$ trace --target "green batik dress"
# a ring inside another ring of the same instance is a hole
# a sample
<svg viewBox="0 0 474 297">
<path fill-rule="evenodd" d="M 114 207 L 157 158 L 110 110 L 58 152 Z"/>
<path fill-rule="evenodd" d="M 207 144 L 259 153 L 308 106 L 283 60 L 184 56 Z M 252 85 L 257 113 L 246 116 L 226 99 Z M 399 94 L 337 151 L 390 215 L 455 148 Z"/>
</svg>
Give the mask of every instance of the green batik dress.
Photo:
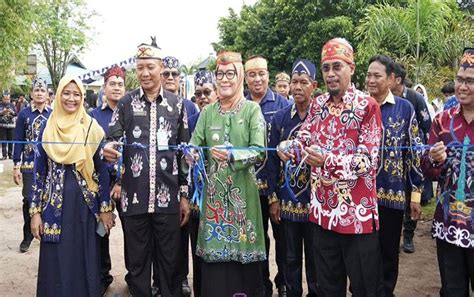
<svg viewBox="0 0 474 297">
<path fill-rule="evenodd" d="M 229 162 L 218 162 L 212 158 L 209 150 L 204 150 L 208 161 L 207 171 L 209 182 L 205 183 L 202 207 L 200 218 L 196 254 L 208 262 L 226 262 L 235 261 L 243 264 L 266 260 L 266 258 L 261 209 L 254 168 L 254 164 L 264 155 L 262 150 L 255 150 L 239 149 L 250 147 L 261 148 L 265 147 L 265 122 L 258 104 L 242 98 L 240 102 L 233 111 L 221 112 L 219 102 L 207 106 L 201 113 L 191 140 L 192 145 L 209 147 L 221 145 L 235 147 Z"/>
</svg>

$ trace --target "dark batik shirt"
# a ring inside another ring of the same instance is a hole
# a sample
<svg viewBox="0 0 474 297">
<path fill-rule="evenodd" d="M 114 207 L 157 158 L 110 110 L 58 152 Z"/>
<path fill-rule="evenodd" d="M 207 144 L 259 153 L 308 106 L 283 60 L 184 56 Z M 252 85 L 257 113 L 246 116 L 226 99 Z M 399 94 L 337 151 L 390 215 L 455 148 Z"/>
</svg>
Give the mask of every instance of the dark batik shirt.
<svg viewBox="0 0 474 297">
<path fill-rule="evenodd" d="M 298 175 L 290 175 L 288 182 L 289 189 L 284 182 L 285 176 L 285 164 L 283 164 L 278 156 L 276 151 L 269 151 L 269 156 L 267 165 L 269 172 L 274 173 L 268 175 L 269 192 L 280 200 L 281 206 L 281 219 L 297 222 L 305 222 L 309 220 L 310 204 L 310 179 L 311 167 L 305 163 L 301 168 Z M 282 141 L 295 139 L 306 117 L 301 120 L 294 104 L 284 108 L 275 114 L 272 121 L 271 128 L 269 147 L 275 147 Z M 299 164 L 293 162 L 290 165 L 294 173 Z"/>
<path fill-rule="evenodd" d="M 432 235 L 433 237 L 444 241 L 462 248 L 474 249 L 474 146 L 474 120 L 469 125 L 463 115 L 461 106 L 457 105 L 439 114 L 435 117 L 428 142 L 429 146 L 441 141 L 447 146 L 447 159 L 443 164 L 439 164 L 430 158 L 428 149 L 422 157 L 423 172 L 432 178 L 438 180 L 437 195 L 438 199 L 433 222 Z"/>
<path fill-rule="evenodd" d="M 433 119 L 431 119 L 426 102 L 421 94 L 412 89 L 404 87 L 403 93 L 401 97 L 407 100 L 412 104 L 414 108 L 417 121 L 422 134 L 423 143 L 426 143 L 428 138 L 429 132 L 431 127 L 431 123 Z"/>
<path fill-rule="evenodd" d="M 266 93 L 260 102 L 261 111 L 267 124 L 267 134 L 266 143 L 268 144 L 270 137 L 271 125 L 272 119 L 276 112 L 291 104 L 286 98 L 274 92 L 269 88 L 268 88 Z M 269 152 L 265 151 L 265 157 L 263 161 L 257 163 L 255 167 L 257 180 L 258 189 L 261 196 L 270 195 L 268 188 L 268 184 L 267 179 L 269 174 L 268 169 L 266 166 L 267 163 L 268 153 Z M 246 97 L 248 100 L 252 100 L 250 92 Z"/>
<path fill-rule="evenodd" d="M 123 150 L 121 207 L 122 215 L 127 216 L 149 213 L 179 213 L 179 199 L 188 196 L 188 185 L 187 174 L 188 168 L 182 154 L 176 150 L 176 145 L 189 141 L 189 135 L 186 110 L 183 105 L 183 100 L 163 89 L 154 102 L 149 100 L 141 88 L 128 93 L 121 99 L 112 117 L 108 136 L 108 140 L 120 141 L 125 135 L 126 145 Z M 160 139 L 165 141 L 169 147 L 162 143 L 158 143 Z"/>
<path fill-rule="evenodd" d="M 44 126 L 52 110 L 49 107 L 45 106 L 41 112 L 36 106 L 32 104 L 31 107 L 23 108 L 18 115 L 16 123 L 14 138 L 15 141 L 24 142 L 37 142 L 40 138 L 40 132 Z M 32 173 L 34 165 L 34 143 L 14 143 L 13 160 L 15 166 L 20 166 L 21 171 L 24 173 Z"/>
<path fill-rule="evenodd" d="M 380 107 L 382 115 L 383 131 L 381 147 L 376 180 L 378 205 L 393 209 L 404 210 L 406 205 L 406 191 L 410 189 L 412 201 L 420 201 L 423 188 L 423 176 L 421 170 L 422 139 L 416 118 L 413 106 L 408 101 L 389 93 L 385 101 Z"/>
<path fill-rule="evenodd" d="M 0 102 L 0 128 L 15 128 L 15 124 L 16 108 L 14 104 L 12 103 L 6 103 Z M 8 113 L 3 113 L 4 109 L 5 110 L 8 109 L 12 112 Z"/>
</svg>

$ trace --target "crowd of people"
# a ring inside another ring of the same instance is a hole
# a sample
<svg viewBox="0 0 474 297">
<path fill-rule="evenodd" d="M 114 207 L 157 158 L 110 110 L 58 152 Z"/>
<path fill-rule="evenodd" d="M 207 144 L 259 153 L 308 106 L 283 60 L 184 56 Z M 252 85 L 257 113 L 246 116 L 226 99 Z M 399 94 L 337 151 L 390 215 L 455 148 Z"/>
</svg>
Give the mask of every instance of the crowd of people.
<svg viewBox="0 0 474 297">
<path fill-rule="evenodd" d="M 319 64 L 302 58 L 294 61 L 290 75 L 283 72 L 276 74 L 274 89 L 270 88 L 267 60 L 261 56 L 251 56 L 244 62 L 240 53 L 225 51 L 218 53 L 215 71 L 199 70 L 194 77 L 194 102 L 179 95 L 180 63 L 174 56 L 163 57 L 155 43 L 138 45 L 136 57 L 136 74 L 141 87 L 125 92 L 125 71 L 116 65 L 104 74 L 104 103 L 90 112 L 84 107 L 85 93 L 82 81 L 68 75 L 61 79 L 50 108 L 46 101 L 49 97 L 46 80 L 38 78 L 33 82 L 30 105 L 17 110 L 5 93 L 0 108 L 0 125 L 2 141 L 9 132 L 15 141 L 13 149 L 4 147 L 3 155 L 14 159 L 14 183 L 22 184 L 24 227 L 20 251 L 27 251 L 34 236 L 41 241 L 36 296 L 103 296 L 112 282 L 108 235 L 114 231 L 116 208 L 123 230 L 126 281 L 131 296 L 190 296 L 217 297 L 245 296 L 268 297 L 276 289 L 278 296 L 303 296 L 302 272 L 305 271 L 308 296 L 355 296 L 393 296 L 397 284 L 400 245 L 405 252 L 414 253 L 413 236 L 423 203 L 436 196 L 436 209 L 432 231 L 437 247 L 441 296 L 469 296 L 474 284 L 474 182 L 474 49 L 466 49 L 453 83 L 447 83 L 441 90 L 448 98 L 443 108 L 441 100 L 429 102 L 426 88 L 419 84 L 413 89 L 406 86 L 406 69 L 387 55 L 377 55 L 369 60 L 365 90 L 358 90 L 352 82 L 356 64 L 352 47 L 346 39 L 336 38 L 324 43 Z M 272 226 L 277 271 L 275 279 L 270 279 L 269 259 L 270 243 L 268 228 Z M 188 254 L 192 256 L 193 279 L 191 288 L 188 282 Z M 320 73 L 325 84 L 325 94 L 318 89 L 316 78 Z M 433 181 L 439 182 L 435 195 L 432 187 Z"/>
</svg>

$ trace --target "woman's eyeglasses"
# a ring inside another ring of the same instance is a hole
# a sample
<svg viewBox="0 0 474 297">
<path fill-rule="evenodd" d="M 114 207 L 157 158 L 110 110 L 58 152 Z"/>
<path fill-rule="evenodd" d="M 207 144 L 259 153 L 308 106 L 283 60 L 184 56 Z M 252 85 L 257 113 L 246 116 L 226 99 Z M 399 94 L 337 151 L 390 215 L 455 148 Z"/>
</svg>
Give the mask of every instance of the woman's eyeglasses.
<svg viewBox="0 0 474 297">
<path fill-rule="evenodd" d="M 228 80 L 232 80 L 236 75 L 236 71 L 234 70 L 229 70 L 225 72 L 221 71 L 217 71 L 216 74 L 216 79 L 218 80 L 222 80 L 224 76 L 225 74 L 225 76 Z"/>
</svg>

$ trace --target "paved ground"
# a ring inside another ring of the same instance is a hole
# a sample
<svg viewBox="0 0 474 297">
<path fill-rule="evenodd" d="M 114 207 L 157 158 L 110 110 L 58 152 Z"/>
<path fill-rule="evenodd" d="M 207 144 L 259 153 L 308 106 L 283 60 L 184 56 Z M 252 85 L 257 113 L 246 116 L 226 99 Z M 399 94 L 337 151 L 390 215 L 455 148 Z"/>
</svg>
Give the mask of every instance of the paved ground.
<svg viewBox="0 0 474 297">
<path fill-rule="evenodd" d="M 39 242 L 35 240 L 27 253 L 19 254 L 18 246 L 22 238 L 21 188 L 13 184 L 12 177 L 12 166 L 11 161 L 0 161 L 0 239 L 0 296 L 35 296 L 39 247 Z M 400 253 L 400 274 L 396 292 L 397 297 L 428 296 L 437 296 L 440 285 L 436 256 L 435 244 L 430 235 L 431 222 L 419 222 L 415 237 L 416 253 L 412 254 Z M 115 279 L 106 296 L 128 296 L 124 280 L 125 271 L 124 267 L 122 233 L 119 220 L 116 227 L 112 231 L 111 238 L 112 274 Z M 272 273 L 275 274 L 276 265 L 272 264 Z M 270 256 L 271 263 L 274 263 L 273 252 Z"/>
</svg>

